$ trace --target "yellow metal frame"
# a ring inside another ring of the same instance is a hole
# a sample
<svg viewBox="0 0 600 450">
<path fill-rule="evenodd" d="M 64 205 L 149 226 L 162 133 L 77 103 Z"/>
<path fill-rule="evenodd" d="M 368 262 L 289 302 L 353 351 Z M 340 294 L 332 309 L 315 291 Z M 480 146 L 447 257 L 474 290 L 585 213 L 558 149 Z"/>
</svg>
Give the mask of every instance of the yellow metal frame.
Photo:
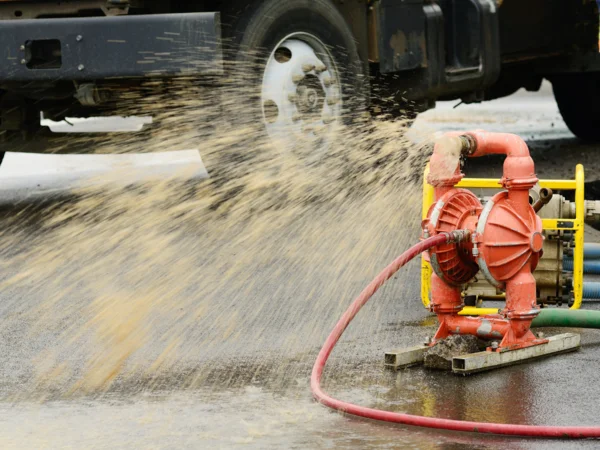
<svg viewBox="0 0 600 450">
<path fill-rule="evenodd" d="M 576 165 L 575 180 L 539 180 L 540 186 L 554 190 L 575 190 L 576 218 L 571 220 L 559 219 L 542 219 L 543 230 L 574 230 L 575 244 L 573 258 L 573 292 L 574 302 L 571 309 L 579 309 L 582 303 L 583 277 L 584 222 L 585 208 L 584 185 L 584 170 L 582 164 Z M 421 299 L 425 307 L 429 308 L 430 298 L 430 279 L 432 270 L 429 264 L 422 255 L 421 274 Z M 496 179 L 464 178 L 456 186 L 462 188 L 482 188 L 501 189 L 500 182 Z M 426 219 L 429 208 L 434 202 L 434 188 L 426 182 L 429 166 L 427 166 L 424 173 L 423 192 L 422 219 Z M 495 308 L 464 307 L 460 314 L 474 315 L 489 314 L 497 312 Z M 564 226 L 565 223 L 572 223 L 572 226 Z"/>
</svg>

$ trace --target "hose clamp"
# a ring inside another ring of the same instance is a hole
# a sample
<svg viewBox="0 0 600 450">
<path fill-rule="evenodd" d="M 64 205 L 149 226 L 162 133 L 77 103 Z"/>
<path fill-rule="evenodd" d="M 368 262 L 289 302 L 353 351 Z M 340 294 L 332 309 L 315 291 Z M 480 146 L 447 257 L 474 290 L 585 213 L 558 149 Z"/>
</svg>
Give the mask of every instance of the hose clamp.
<svg viewBox="0 0 600 450">
<path fill-rule="evenodd" d="M 473 136 L 469 134 L 464 134 L 459 136 L 461 143 L 461 154 L 464 156 L 469 156 L 473 154 L 477 149 L 477 142 Z"/>
<path fill-rule="evenodd" d="M 469 230 L 462 229 L 460 230 L 454 230 L 450 232 L 442 232 L 446 237 L 446 243 L 450 244 L 451 243 L 459 243 L 465 241 L 469 239 L 471 234 Z"/>
</svg>

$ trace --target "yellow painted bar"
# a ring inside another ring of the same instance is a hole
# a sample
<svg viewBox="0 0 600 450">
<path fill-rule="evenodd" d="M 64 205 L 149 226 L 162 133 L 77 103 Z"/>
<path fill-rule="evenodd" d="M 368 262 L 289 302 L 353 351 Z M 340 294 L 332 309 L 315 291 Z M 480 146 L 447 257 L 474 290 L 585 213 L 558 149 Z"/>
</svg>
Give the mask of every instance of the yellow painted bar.
<svg viewBox="0 0 600 450">
<path fill-rule="evenodd" d="M 584 174 L 583 165 L 579 164 L 576 167 L 575 181 L 576 185 L 575 196 L 575 202 L 576 214 L 575 221 L 578 226 L 575 232 L 575 244 L 573 258 L 573 290 L 574 302 L 571 309 L 579 309 L 582 302 L 584 247 L 584 217 L 585 213 Z"/>
<path fill-rule="evenodd" d="M 498 314 L 499 309 L 497 308 L 484 308 L 469 306 L 465 306 L 459 313 L 459 315 L 469 315 L 474 316 L 479 315 Z"/>
<path fill-rule="evenodd" d="M 543 229 L 562 230 L 578 230 L 581 224 L 575 219 L 542 219 L 542 223 Z M 559 226 L 559 221 L 566 222 L 570 222 L 574 225 L 570 227 L 563 226 Z"/>
<path fill-rule="evenodd" d="M 468 178 L 464 178 L 455 186 L 463 188 L 492 188 L 497 189 L 501 188 L 500 180 L 496 179 Z M 576 190 L 576 180 L 540 180 L 539 183 L 541 187 L 549 188 L 555 190 Z"/>
<path fill-rule="evenodd" d="M 429 173 L 429 164 L 427 164 L 424 171 L 423 178 L 423 191 L 422 214 L 422 220 L 427 218 L 428 211 L 434 200 L 434 188 L 426 181 Z"/>
<path fill-rule="evenodd" d="M 555 190 L 576 190 L 576 180 L 540 180 L 539 183 L 542 188 L 549 188 Z"/>
<path fill-rule="evenodd" d="M 425 308 L 429 309 L 430 299 L 430 284 L 431 274 L 432 270 L 429 263 L 422 256 L 421 279 L 421 299 L 423 304 Z"/>
<path fill-rule="evenodd" d="M 496 179 L 467 178 L 463 178 L 460 182 L 456 184 L 456 187 L 465 188 L 463 187 L 474 188 L 490 188 L 497 189 L 501 188 L 500 181 Z"/>
<path fill-rule="evenodd" d="M 432 270 L 429 263 L 425 260 L 425 256 L 423 253 L 421 256 L 421 299 L 425 308 L 429 308 L 430 298 L 430 279 Z M 429 171 L 429 164 L 426 165 L 423 177 L 423 190 L 422 213 L 422 219 L 426 219 L 428 211 L 434 200 L 434 188 L 426 182 Z"/>
</svg>

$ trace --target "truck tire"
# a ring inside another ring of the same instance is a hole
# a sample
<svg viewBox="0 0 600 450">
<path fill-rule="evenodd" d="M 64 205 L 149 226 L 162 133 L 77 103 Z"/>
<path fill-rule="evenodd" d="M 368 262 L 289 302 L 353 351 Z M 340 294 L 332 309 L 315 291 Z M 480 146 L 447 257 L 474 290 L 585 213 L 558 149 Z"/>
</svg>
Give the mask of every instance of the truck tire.
<svg viewBox="0 0 600 450">
<path fill-rule="evenodd" d="M 577 137 L 587 141 L 595 142 L 600 141 L 600 74 L 587 73 L 583 74 L 563 75 L 553 78 L 552 82 L 554 94 L 558 107 L 563 119 L 571 132 Z"/>
<path fill-rule="evenodd" d="M 314 158 L 326 153 L 341 125 L 347 124 L 364 115 L 368 94 L 367 65 L 360 59 L 353 35 L 343 17 L 330 0 L 267 0 L 250 2 L 239 12 L 229 31 L 225 26 L 224 34 L 230 34 L 232 46 L 229 61 L 228 74 L 242 91 L 233 93 L 237 111 L 233 116 L 248 126 L 259 123 L 280 151 L 290 150 L 297 154 L 299 146 L 304 157 L 308 146 Z"/>
</svg>

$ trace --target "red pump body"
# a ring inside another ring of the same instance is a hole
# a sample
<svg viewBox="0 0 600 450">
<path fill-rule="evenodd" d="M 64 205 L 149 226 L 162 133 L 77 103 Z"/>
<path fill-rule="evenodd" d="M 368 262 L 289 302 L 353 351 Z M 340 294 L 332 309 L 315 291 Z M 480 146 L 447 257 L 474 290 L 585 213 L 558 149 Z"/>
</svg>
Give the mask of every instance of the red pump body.
<svg viewBox="0 0 600 450">
<path fill-rule="evenodd" d="M 437 315 L 440 324 L 431 344 L 452 334 L 471 334 L 486 339 L 500 340 L 497 352 L 545 343 L 547 339 L 537 339 L 530 330 L 531 322 L 539 312 L 535 280 L 532 273 L 538 263 L 543 244 L 542 224 L 529 202 L 529 191 L 537 182 L 533 161 L 525 142 L 516 135 L 476 131 L 466 133 L 452 133 L 449 138 L 460 144 L 463 156 L 476 157 L 492 154 L 506 154 L 501 182 L 505 189 L 483 205 L 471 191 L 454 187 L 462 177 L 458 158 L 449 158 L 453 167 L 448 167 L 447 144 L 437 143 L 430 162 L 430 172 L 427 181 L 435 188 L 435 200 L 423 225 L 423 232 L 425 237 L 460 229 L 469 231 L 472 239 L 458 243 L 449 243 L 432 248 L 428 254 L 432 269 L 430 310 Z M 480 272 L 489 282 L 506 293 L 506 306 L 499 314 L 475 317 L 459 316 L 458 312 L 462 309 L 461 286 Z"/>
</svg>

